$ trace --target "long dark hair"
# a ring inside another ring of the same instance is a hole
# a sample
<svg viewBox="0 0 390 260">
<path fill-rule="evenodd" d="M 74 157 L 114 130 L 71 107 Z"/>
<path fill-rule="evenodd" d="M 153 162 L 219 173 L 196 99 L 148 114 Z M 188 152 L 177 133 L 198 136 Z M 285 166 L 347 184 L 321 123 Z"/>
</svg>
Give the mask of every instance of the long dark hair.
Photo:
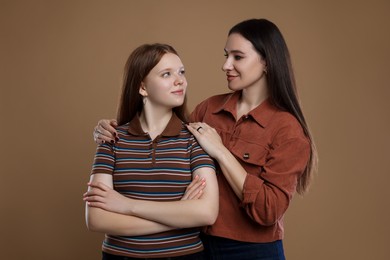
<svg viewBox="0 0 390 260">
<path fill-rule="evenodd" d="M 171 45 L 156 43 L 154 44 L 144 44 L 135 49 L 130 55 L 125 65 L 122 92 L 118 108 L 117 119 L 118 124 L 122 125 L 130 121 L 136 114 L 141 112 L 143 108 L 143 103 L 142 96 L 138 93 L 142 82 L 149 73 L 160 61 L 163 56 L 168 53 L 171 53 L 179 56 L 176 50 Z M 181 106 L 173 108 L 173 110 L 182 121 L 187 122 L 188 120 L 188 114 L 186 106 L 186 98 Z"/>
<path fill-rule="evenodd" d="M 269 99 L 277 108 L 290 113 L 296 117 L 303 129 L 311 144 L 311 152 L 309 160 L 305 170 L 298 180 L 297 192 L 302 195 L 307 189 L 310 183 L 312 174 L 317 169 L 317 150 L 312 136 L 300 106 L 289 51 L 285 41 L 278 27 L 273 23 L 265 19 L 250 19 L 237 24 L 229 31 L 229 35 L 235 33 L 239 34 L 252 43 L 255 49 L 266 62 L 267 70 L 266 79 L 267 77 L 268 90 L 270 95 Z"/>
</svg>

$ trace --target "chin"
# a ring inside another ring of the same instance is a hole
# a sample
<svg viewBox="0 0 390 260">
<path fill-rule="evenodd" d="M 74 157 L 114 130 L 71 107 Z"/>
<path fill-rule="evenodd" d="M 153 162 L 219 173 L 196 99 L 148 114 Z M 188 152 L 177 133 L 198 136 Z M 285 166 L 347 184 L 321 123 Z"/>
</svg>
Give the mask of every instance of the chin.
<svg viewBox="0 0 390 260">
<path fill-rule="evenodd" d="M 229 84 L 228 83 L 228 88 L 233 91 L 236 91 L 244 89 L 243 88 L 243 87 L 235 85 Z"/>
<path fill-rule="evenodd" d="M 185 101 L 180 101 L 182 102 L 175 102 L 171 104 L 171 107 L 175 108 L 176 107 L 182 106 L 184 102 Z"/>
</svg>

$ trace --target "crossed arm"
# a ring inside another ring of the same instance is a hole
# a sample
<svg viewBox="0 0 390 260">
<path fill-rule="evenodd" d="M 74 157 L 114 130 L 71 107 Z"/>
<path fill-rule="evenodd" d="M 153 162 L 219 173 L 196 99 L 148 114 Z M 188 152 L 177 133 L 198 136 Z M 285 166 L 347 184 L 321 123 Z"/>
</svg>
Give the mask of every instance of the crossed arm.
<svg viewBox="0 0 390 260">
<path fill-rule="evenodd" d="M 115 191 L 113 187 L 112 175 L 106 174 L 95 174 L 91 176 L 88 190 L 84 195 L 84 201 L 86 201 L 86 219 L 87 227 L 92 231 L 118 235 L 134 236 L 151 234 L 181 228 L 195 227 L 209 225 L 215 222 L 218 212 L 218 188 L 215 173 L 213 169 L 204 167 L 196 170 L 193 174 L 195 179 L 188 188 L 181 201 L 162 202 L 139 200 L 128 198 Z"/>
</svg>

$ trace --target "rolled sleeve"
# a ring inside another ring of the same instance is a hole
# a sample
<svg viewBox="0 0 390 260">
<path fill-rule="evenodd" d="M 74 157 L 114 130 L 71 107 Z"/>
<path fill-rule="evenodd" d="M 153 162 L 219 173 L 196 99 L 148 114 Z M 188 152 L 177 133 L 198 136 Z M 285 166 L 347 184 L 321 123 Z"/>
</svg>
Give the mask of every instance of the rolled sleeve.
<svg viewBox="0 0 390 260">
<path fill-rule="evenodd" d="M 303 137 L 296 137 L 284 141 L 279 145 L 270 150 L 265 163 L 260 169 L 261 173 L 259 175 L 253 174 L 248 174 L 244 183 L 243 193 L 243 198 L 240 205 L 253 220 L 258 223 L 267 226 L 272 225 L 282 218 L 287 208 L 296 189 L 298 179 L 304 171 L 306 167 L 310 152 L 310 146 L 308 140 Z"/>
</svg>

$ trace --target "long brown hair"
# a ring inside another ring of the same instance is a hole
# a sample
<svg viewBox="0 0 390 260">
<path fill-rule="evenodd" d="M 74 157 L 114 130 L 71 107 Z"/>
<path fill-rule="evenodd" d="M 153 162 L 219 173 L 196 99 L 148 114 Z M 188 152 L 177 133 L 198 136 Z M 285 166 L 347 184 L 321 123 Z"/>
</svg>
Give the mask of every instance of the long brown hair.
<svg viewBox="0 0 390 260">
<path fill-rule="evenodd" d="M 144 44 L 135 49 L 130 55 L 125 65 L 122 90 L 120 101 L 118 108 L 117 119 L 119 125 L 122 125 L 130 121 L 136 114 L 141 112 L 143 108 L 142 96 L 138 93 L 142 82 L 149 73 L 160 61 L 163 56 L 168 53 L 171 53 L 179 56 L 176 50 L 171 45 L 156 43 L 154 44 Z M 188 120 L 188 114 L 186 106 L 186 98 L 181 106 L 173 108 L 173 110 L 182 121 L 187 122 Z"/>
<path fill-rule="evenodd" d="M 293 72 L 289 51 L 285 41 L 278 27 L 273 23 L 265 19 L 250 19 L 237 24 L 229 31 L 229 35 L 233 33 L 238 33 L 252 43 L 252 44 L 261 57 L 266 60 L 267 70 L 267 78 L 268 88 L 270 95 L 270 101 L 277 107 L 294 115 L 299 122 L 311 144 L 311 152 L 309 160 L 305 170 L 298 180 L 297 191 L 301 195 L 307 190 L 310 183 L 312 174 L 316 169 L 318 160 L 316 147 L 311 133 L 304 117 L 298 98 L 295 79 Z"/>
</svg>

